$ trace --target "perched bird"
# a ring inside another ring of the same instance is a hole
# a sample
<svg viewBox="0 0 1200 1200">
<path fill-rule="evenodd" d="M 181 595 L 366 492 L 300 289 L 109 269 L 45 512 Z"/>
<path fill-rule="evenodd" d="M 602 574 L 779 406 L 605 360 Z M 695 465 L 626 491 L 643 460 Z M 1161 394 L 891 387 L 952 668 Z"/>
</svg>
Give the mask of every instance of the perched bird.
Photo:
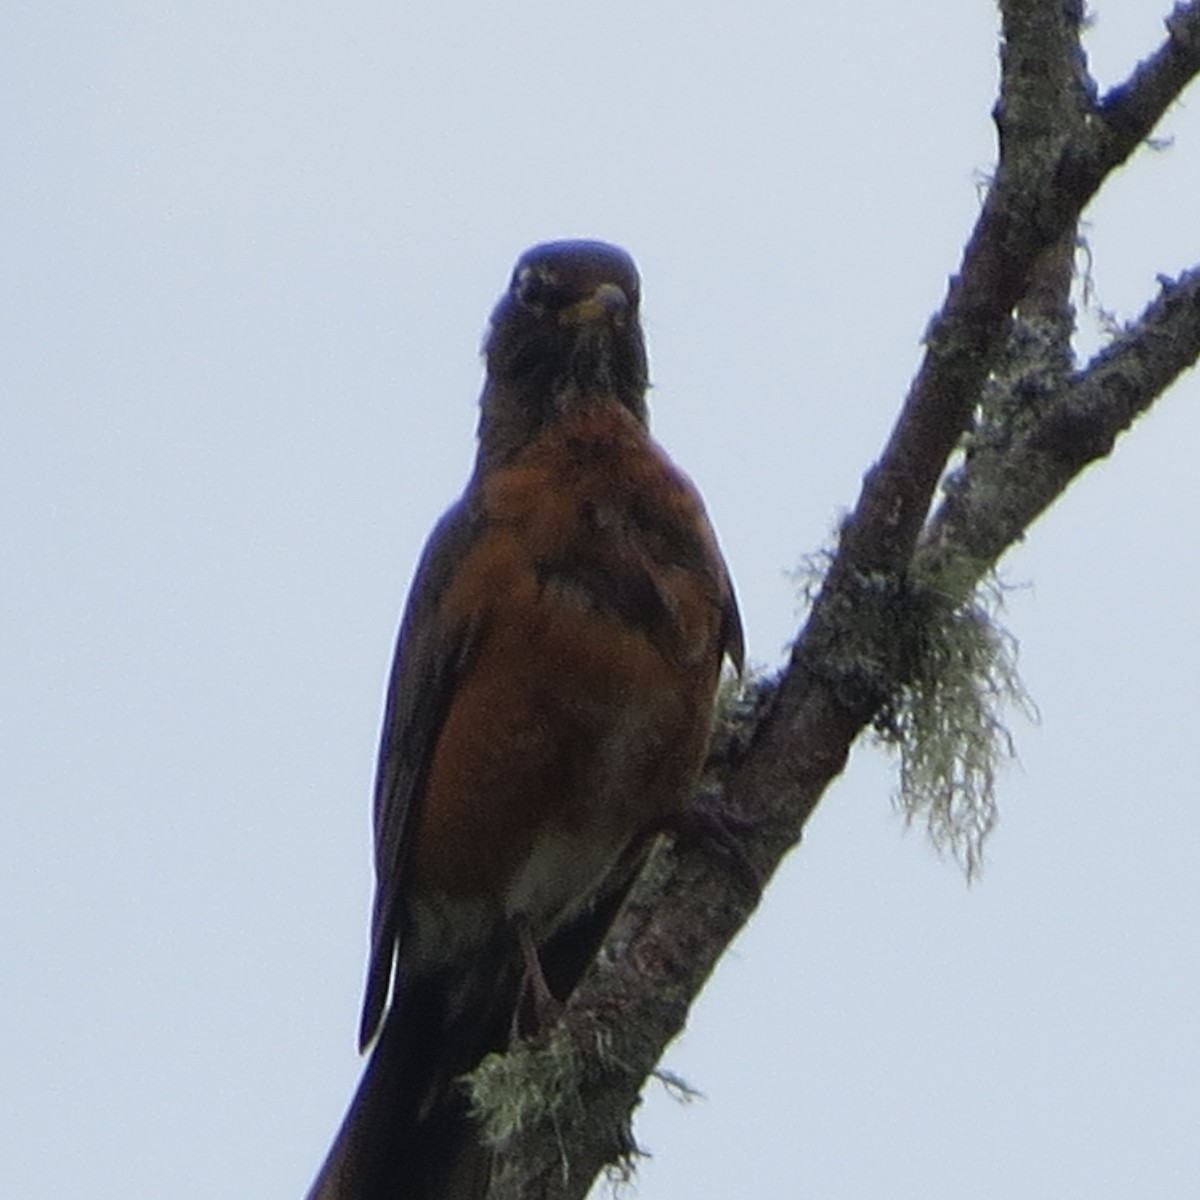
<svg viewBox="0 0 1200 1200">
<path fill-rule="evenodd" d="M 647 362 L 639 318 L 639 278 L 632 259 L 615 246 L 593 240 L 539 244 L 522 256 L 490 320 L 475 469 L 461 498 L 438 523 L 422 555 L 401 626 L 386 702 L 374 808 L 376 886 L 360 1046 L 375 1045 L 361 1084 L 308 1200 L 427 1200 L 484 1194 L 487 1156 L 460 1153 L 471 1128 L 460 1077 L 514 1035 L 550 1022 L 585 968 L 653 833 L 682 811 L 703 762 L 721 661 L 743 664 L 742 628 L 729 576 L 695 487 L 650 437 L 647 426 Z"/>
</svg>

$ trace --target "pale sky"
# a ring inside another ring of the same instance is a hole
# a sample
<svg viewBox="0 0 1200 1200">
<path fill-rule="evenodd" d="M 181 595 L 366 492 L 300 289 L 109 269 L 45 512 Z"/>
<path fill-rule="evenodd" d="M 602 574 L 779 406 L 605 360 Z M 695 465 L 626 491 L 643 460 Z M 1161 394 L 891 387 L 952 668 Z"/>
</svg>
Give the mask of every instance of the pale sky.
<svg viewBox="0 0 1200 1200">
<path fill-rule="evenodd" d="M 798 617 L 789 568 L 823 545 L 886 436 L 992 167 L 997 15 L 989 2 L 921 0 L 914 4 L 615 3 L 58 3 L 10 4 L 0 41 L 5 351 L 0 369 L 0 656 L 0 1196 L 34 1200 L 299 1200 L 326 1150 L 361 1068 L 354 1047 L 370 894 L 369 794 L 384 683 L 410 572 L 427 530 L 463 485 L 471 461 L 483 323 L 519 251 L 545 238 L 595 235 L 625 245 L 642 266 L 655 432 L 703 490 L 741 594 L 752 658 L 777 665 Z M 1194 749 L 1200 685 L 1196 476 L 1200 382 L 1188 375 L 1004 562 L 1010 625 L 1042 722 L 1013 721 L 1021 762 L 1001 778 L 1002 821 L 973 887 L 891 808 L 895 764 L 862 744 L 663 1062 L 706 1097 L 682 1106 L 652 1083 L 636 1130 L 651 1152 L 630 1194 L 645 1200 L 976 1200 L 1193 1200 L 1200 1192 L 1200 818 Z M 1163 123 L 1170 149 L 1141 152 L 1088 215 L 1098 304 L 1127 320 L 1154 294 L 1155 278 L 1200 263 L 1200 92 Z M 1109 0 L 1088 40 L 1104 86 L 1157 45 L 1167 0 Z"/>
</svg>

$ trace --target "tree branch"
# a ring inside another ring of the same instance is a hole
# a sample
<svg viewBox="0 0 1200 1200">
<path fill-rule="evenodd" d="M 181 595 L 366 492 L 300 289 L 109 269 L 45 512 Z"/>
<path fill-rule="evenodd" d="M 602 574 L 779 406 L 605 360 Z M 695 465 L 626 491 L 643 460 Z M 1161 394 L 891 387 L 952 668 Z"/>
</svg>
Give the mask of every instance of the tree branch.
<svg viewBox="0 0 1200 1200">
<path fill-rule="evenodd" d="M 1042 252 L 1071 228 L 1100 178 L 1066 196 L 1056 183 L 1069 149 L 1082 141 L 1083 111 L 1077 92 L 1081 54 L 1078 39 L 1078 15 L 1072 3 L 1047 3 L 1043 0 L 1004 0 L 1003 12 L 1002 85 L 995 115 L 1001 149 L 997 173 L 944 304 L 927 331 L 925 356 L 881 459 L 867 477 L 859 503 L 842 536 L 841 553 L 859 571 L 897 573 L 906 568 L 945 462 L 968 426 L 978 396 L 1004 342 L 1013 309 L 1025 293 L 1033 265 Z"/>
<path fill-rule="evenodd" d="M 963 470 L 948 483 L 947 495 L 932 522 L 915 564 L 924 578 L 942 578 L 951 563 L 959 585 L 972 585 L 1059 495 L 1086 466 L 1111 452 L 1114 442 L 1200 354 L 1200 266 L 1173 280 L 1162 280 L 1160 292 L 1138 319 L 1026 420 L 1011 408 L 994 428 L 980 429 Z"/>
<path fill-rule="evenodd" d="M 1128 79 L 1110 90 L 1099 105 L 1093 125 L 1094 153 L 1099 164 L 1108 164 L 1106 170 L 1123 161 L 1134 148 L 1149 135 L 1168 107 L 1175 102 L 1196 73 L 1200 50 L 1200 3 L 1193 1 L 1178 5 L 1166 19 L 1168 37 L 1155 53 L 1140 63 Z"/>
</svg>

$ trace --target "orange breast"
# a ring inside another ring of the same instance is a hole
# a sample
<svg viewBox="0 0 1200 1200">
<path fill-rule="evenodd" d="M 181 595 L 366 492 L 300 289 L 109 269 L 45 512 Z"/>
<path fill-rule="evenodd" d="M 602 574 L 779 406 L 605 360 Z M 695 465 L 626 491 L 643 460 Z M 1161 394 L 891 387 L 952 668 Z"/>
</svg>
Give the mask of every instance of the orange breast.
<svg viewBox="0 0 1200 1200">
<path fill-rule="evenodd" d="M 415 894 L 493 895 L 508 917 L 520 912 L 543 934 L 585 905 L 618 855 L 640 831 L 682 805 L 699 769 L 708 737 L 712 697 L 723 651 L 724 572 L 695 491 L 622 409 L 559 422 L 512 463 L 492 472 L 481 488 L 486 524 L 440 606 L 448 621 L 471 624 L 470 651 L 437 744 L 416 820 L 409 880 Z"/>
</svg>

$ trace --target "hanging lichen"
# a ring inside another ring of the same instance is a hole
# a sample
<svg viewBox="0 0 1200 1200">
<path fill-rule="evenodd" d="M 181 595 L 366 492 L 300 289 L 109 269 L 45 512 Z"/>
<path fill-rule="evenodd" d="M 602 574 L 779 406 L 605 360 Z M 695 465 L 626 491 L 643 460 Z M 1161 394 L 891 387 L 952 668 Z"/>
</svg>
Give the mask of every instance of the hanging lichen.
<svg viewBox="0 0 1200 1200">
<path fill-rule="evenodd" d="M 908 676 L 873 722 L 879 739 L 899 754 L 901 780 L 894 800 L 909 822 L 923 822 L 935 847 L 952 854 L 971 878 L 981 869 L 983 846 L 997 819 L 996 778 L 1001 764 L 1015 756 L 1013 739 L 1003 719 L 1004 710 L 1014 708 L 1034 718 L 1036 711 L 1016 671 L 1016 640 L 999 624 L 1000 588 L 993 580 L 979 586 L 969 600 L 959 605 L 931 602 L 917 626 Z"/>
</svg>

